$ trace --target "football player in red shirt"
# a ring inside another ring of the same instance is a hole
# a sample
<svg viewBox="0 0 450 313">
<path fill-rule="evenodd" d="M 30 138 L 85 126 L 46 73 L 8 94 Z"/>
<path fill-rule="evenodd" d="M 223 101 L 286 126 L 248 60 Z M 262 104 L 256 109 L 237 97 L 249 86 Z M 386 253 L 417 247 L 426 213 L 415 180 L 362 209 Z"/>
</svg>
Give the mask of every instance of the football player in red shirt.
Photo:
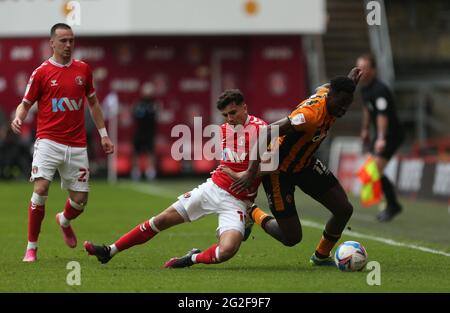
<svg viewBox="0 0 450 313">
<path fill-rule="evenodd" d="M 113 153 L 114 147 L 108 136 L 105 126 L 103 115 L 93 86 L 91 70 L 87 63 L 71 58 L 74 47 L 74 35 L 70 26 L 59 22 L 51 28 L 50 44 L 53 50 L 53 56 L 44 62 L 32 73 L 22 101 L 17 108 L 15 117 L 11 124 L 11 128 L 15 133 L 20 134 L 23 121 L 26 117 L 33 103 L 37 102 L 37 131 L 33 157 L 32 170 L 30 181 L 35 183 L 28 209 L 28 244 L 23 262 L 33 262 L 37 260 L 37 243 L 42 221 L 45 213 L 45 205 L 50 184 L 56 171 L 61 175 L 61 187 L 68 190 L 69 196 L 65 204 L 64 211 L 56 214 L 56 222 L 61 228 L 65 241 L 69 247 L 74 248 L 78 244 L 70 222 L 82 213 L 87 203 L 89 187 L 89 166 L 87 152 L 84 112 L 85 100 L 87 98 L 91 114 L 95 124 L 101 136 L 101 144 L 104 152 L 108 154 Z"/>
<path fill-rule="evenodd" d="M 193 249 L 185 256 L 171 259 L 165 263 L 165 267 L 170 268 L 188 267 L 196 263 L 212 264 L 224 262 L 231 258 L 237 253 L 245 234 L 246 212 L 256 196 L 260 180 L 255 180 L 248 189 L 237 193 L 230 190 L 231 185 L 234 181 L 226 174 L 220 170 L 214 172 L 210 179 L 196 188 L 178 197 L 177 201 L 159 214 L 140 224 L 109 246 L 95 245 L 91 242 L 85 241 L 84 246 L 89 255 L 95 255 L 101 263 L 106 263 L 117 253 L 136 245 L 144 243 L 151 239 L 159 232 L 181 223 L 194 221 L 213 213 L 218 215 L 219 224 L 217 230 L 218 244 L 214 244 L 202 252 L 198 249 Z M 248 166 L 250 158 L 249 154 L 251 141 L 256 139 L 261 126 L 267 125 L 263 120 L 247 114 L 247 108 L 242 93 L 238 90 L 227 90 L 218 98 L 217 107 L 225 119 L 225 123 L 220 128 L 221 151 L 222 155 L 220 165 L 229 167 L 237 172 L 244 171 Z"/>
</svg>

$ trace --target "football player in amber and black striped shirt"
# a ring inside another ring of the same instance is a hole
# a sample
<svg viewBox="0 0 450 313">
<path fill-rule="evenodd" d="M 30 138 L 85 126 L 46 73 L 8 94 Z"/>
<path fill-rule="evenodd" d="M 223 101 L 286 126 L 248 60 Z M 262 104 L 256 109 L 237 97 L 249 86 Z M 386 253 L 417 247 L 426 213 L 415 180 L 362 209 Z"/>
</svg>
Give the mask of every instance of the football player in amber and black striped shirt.
<svg viewBox="0 0 450 313">
<path fill-rule="evenodd" d="M 302 240 L 302 231 L 294 200 L 294 192 L 296 186 L 326 207 L 332 214 L 325 227 L 322 238 L 311 258 L 311 263 L 315 265 L 334 265 L 330 252 L 338 240 L 352 214 L 353 208 L 349 201 L 345 192 L 336 178 L 320 160 L 314 157 L 314 153 L 325 138 L 336 119 L 344 115 L 353 100 L 353 93 L 361 75 L 361 69 L 354 68 L 347 77 L 335 77 L 330 83 L 318 88 L 315 94 L 298 105 L 289 116 L 268 126 L 267 134 L 270 140 L 271 127 L 279 127 L 279 165 L 277 170 L 263 177 L 263 183 L 273 218 L 254 205 L 249 213 L 253 220 L 263 228 L 267 233 L 287 246 L 294 246 Z M 258 169 L 260 161 L 259 159 L 251 161 L 247 172 L 235 173 L 225 168 L 221 168 L 236 180 L 233 187 L 237 191 L 248 188 L 259 173 Z M 258 138 L 263 141 L 267 138 Z"/>
</svg>

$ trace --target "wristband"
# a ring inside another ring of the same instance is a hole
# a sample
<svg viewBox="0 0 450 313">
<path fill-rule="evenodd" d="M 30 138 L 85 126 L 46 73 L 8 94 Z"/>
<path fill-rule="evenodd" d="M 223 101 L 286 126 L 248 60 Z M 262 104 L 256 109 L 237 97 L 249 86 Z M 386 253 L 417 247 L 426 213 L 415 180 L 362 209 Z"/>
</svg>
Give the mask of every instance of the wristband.
<svg viewBox="0 0 450 313">
<path fill-rule="evenodd" d="M 102 128 L 98 130 L 99 133 L 101 137 L 108 137 L 107 131 L 106 128 Z"/>
</svg>

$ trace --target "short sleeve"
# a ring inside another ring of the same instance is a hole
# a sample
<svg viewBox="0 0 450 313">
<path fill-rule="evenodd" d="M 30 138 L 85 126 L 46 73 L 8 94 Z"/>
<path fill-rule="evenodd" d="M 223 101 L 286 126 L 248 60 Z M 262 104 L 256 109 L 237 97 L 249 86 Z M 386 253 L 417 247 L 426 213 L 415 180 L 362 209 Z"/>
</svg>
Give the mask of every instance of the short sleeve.
<svg viewBox="0 0 450 313">
<path fill-rule="evenodd" d="M 391 106 L 392 96 L 390 92 L 386 86 L 381 85 L 377 90 L 375 98 L 373 101 L 374 109 L 380 114 L 388 114 L 391 109 Z"/>
<path fill-rule="evenodd" d="M 24 102 L 31 105 L 40 98 L 41 94 L 41 87 L 40 89 L 41 83 L 42 75 L 38 69 L 36 69 L 31 75 L 28 82 L 24 95 L 22 102 Z"/>
<path fill-rule="evenodd" d="M 309 106 L 302 106 L 293 111 L 288 117 L 292 126 L 293 126 L 295 130 L 300 132 L 303 131 L 307 131 L 307 129 L 311 127 L 310 126 L 314 124 L 315 119 L 315 115 L 316 115 L 313 109 Z"/>
<path fill-rule="evenodd" d="M 86 75 L 87 79 L 86 84 L 86 95 L 88 98 L 93 96 L 96 92 L 93 83 L 93 78 L 92 71 L 89 65 L 87 65 L 86 70 L 87 71 Z"/>
</svg>

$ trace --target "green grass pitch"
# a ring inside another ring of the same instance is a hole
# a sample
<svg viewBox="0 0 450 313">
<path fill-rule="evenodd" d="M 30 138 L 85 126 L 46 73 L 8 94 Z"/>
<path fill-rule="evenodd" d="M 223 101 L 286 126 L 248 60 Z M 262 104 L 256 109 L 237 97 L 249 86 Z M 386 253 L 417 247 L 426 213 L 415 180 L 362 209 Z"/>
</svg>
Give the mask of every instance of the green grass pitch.
<svg viewBox="0 0 450 313">
<path fill-rule="evenodd" d="M 319 268 L 311 267 L 308 260 L 321 236 L 321 229 L 310 225 L 316 223 L 323 225 L 328 215 L 327 211 L 297 190 L 296 201 L 302 220 L 308 221 L 303 229 L 303 241 L 295 247 L 285 247 L 267 235 L 256 225 L 248 241 L 243 243 L 237 255 L 229 261 L 219 265 L 198 265 L 184 269 L 163 269 L 163 263 L 170 258 L 182 255 L 195 246 L 203 250 L 215 242 L 216 216 L 209 216 L 193 223 L 181 225 L 163 232 L 144 245 L 137 246 L 118 255 L 106 265 L 99 264 L 94 257 L 88 257 L 82 246 L 84 240 L 110 244 L 134 226 L 156 214 L 174 202 L 177 195 L 189 190 L 198 185 L 202 180 L 163 180 L 148 184 L 134 184 L 127 182 L 111 185 L 98 181 L 92 181 L 89 203 L 85 213 L 72 224 L 78 236 L 78 247 L 70 250 L 63 241 L 61 232 L 55 222 L 55 213 L 62 210 L 67 194 L 60 189 L 57 180 L 52 185 L 46 207 L 46 217 L 43 223 L 39 242 L 38 261 L 33 264 L 22 263 L 27 237 L 27 206 L 31 195 L 32 184 L 0 182 L 2 198 L 0 205 L 0 244 L 2 252 L 0 256 L 0 292 L 199 292 L 289 292 L 450 292 L 450 218 L 446 204 L 403 200 L 405 212 L 391 223 L 379 224 L 374 221 L 375 209 L 361 209 L 354 198 L 355 213 L 349 224 L 354 232 L 391 239 L 402 243 L 429 248 L 442 254 L 436 254 L 402 246 L 395 246 L 367 238 L 356 238 L 350 233 L 344 234 L 342 240 L 355 240 L 363 243 L 367 250 L 371 261 L 379 261 L 381 268 L 381 285 L 369 286 L 366 279 L 369 272 L 343 273 L 334 268 Z M 69 261 L 78 261 L 81 269 L 81 285 L 67 285 L 66 278 L 70 271 L 66 267 Z M 264 208 L 268 207 L 262 188 L 257 202 Z"/>
</svg>

